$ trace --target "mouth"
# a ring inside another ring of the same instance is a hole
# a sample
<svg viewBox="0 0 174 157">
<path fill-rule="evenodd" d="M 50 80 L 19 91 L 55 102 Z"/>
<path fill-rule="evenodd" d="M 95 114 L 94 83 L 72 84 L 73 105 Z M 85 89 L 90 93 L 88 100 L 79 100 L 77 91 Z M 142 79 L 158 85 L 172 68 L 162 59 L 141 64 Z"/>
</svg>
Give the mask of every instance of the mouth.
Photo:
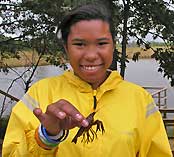
<svg viewBox="0 0 174 157">
<path fill-rule="evenodd" d="M 87 71 L 95 71 L 99 69 L 100 67 L 101 69 L 102 64 L 98 64 L 100 65 L 83 65 L 79 66 L 84 70 Z"/>
</svg>

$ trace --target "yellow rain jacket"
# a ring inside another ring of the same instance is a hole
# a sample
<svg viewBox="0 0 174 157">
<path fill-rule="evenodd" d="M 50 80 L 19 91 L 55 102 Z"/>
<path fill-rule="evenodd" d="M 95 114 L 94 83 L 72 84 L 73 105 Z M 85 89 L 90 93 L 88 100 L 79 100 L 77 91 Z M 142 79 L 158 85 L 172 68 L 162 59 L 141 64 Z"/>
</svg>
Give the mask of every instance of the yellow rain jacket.
<svg viewBox="0 0 174 157">
<path fill-rule="evenodd" d="M 171 157 L 172 155 L 161 116 L 152 99 L 151 95 L 142 88 L 136 85 L 123 80 L 117 72 L 113 71 L 104 83 L 96 90 L 92 90 L 91 86 L 77 77 L 73 75 L 73 72 L 66 71 L 63 75 L 55 77 L 44 79 L 34 84 L 29 90 L 27 94 L 39 102 L 41 110 L 45 111 L 48 105 L 61 99 L 65 99 L 72 103 L 83 115 L 87 116 L 93 111 L 94 97 L 95 96 L 97 100 L 97 111 L 95 115 L 95 120 L 102 120 L 105 129 L 105 133 L 97 132 L 97 138 L 91 143 L 85 144 L 81 142 L 81 137 L 78 139 L 77 144 L 72 143 L 71 141 L 77 132 L 79 128 L 72 129 L 67 139 L 58 145 L 58 147 L 51 150 L 45 150 L 38 146 L 35 140 L 34 133 L 39 124 L 39 122 L 32 112 L 21 101 L 16 104 L 12 111 L 3 145 L 3 157 Z M 95 129 L 96 125 L 92 127 Z"/>
</svg>

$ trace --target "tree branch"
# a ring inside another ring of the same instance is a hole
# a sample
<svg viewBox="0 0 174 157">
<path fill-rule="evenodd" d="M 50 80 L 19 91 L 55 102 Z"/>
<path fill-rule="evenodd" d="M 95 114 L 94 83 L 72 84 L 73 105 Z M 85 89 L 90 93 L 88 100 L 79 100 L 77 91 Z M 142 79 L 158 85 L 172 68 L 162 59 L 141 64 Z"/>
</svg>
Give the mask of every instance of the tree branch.
<svg viewBox="0 0 174 157">
<path fill-rule="evenodd" d="M 22 78 L 22 77 L 25 73 L 24 71 L 20 76 L 14 79 L 11 83 L 6 92 L 6 94 L 4 98 L 2 103 L 2 107 L 0 112 L 0 116 L 1 118 L 5 110 L 5 104 L 7 97 L 8 92 L 9 92 L 13 85 L 15 81 L 16 81 L 21 78 Z"/>
<path fill-rule="evenodd" d="M 3 44 L 5 44 L 16 39 L 18 39 L 22 38 L 26 36 L 24 33 L 23 35 L 21 35 L 17 37 L 10 38 L 6 40 L 2 41 L 0 41 L 0 45 Z"/>
</svg>

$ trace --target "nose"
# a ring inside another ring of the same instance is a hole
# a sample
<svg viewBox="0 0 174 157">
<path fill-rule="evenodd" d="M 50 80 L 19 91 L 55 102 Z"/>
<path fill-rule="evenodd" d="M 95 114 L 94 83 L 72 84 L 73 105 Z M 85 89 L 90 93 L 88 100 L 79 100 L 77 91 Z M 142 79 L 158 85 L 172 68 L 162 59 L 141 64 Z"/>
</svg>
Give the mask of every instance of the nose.
<svg viewBox="0 0 174 157">
<path fill-rule="evenodd" d="M 88 46 L 88 49 L 87 47 L 84 55 L 84 57 L 87 61 L 91 62 L 95 61 L 98 57 L 98 50 L 96 46 Z"/>
</svg>

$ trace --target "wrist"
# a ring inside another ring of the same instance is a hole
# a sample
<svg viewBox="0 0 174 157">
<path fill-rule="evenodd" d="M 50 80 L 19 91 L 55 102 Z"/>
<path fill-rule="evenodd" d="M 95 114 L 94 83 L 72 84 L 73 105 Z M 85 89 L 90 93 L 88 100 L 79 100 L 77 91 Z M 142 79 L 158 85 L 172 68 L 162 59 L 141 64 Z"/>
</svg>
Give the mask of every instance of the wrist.
<svg viewBox="0 0 174 157">
<path fill-rule="evenodd" d="M 48 136 L 57 136 L 57 135 L 62 133 L 63 129 L 59 129 L 59 130 L 52 132 L 54 131 L 48 131 L 45 127 L 46 132 Z"/>
<path fill-rule="evenodd" d="M 66 139 L 68 135 L 69 131 L 70 130 L 62 130 L 56 135 L 52 136 L 48 135 L 46 129 L 41 125 L 36 129 L 35 134 L 35 138 L 39 146 L 40 146 L 45 149 L 51 149 L 59 145 L 59 143 L 60 143 Z"/>
<path fill-rule="evenodd" d="M 46 128 L 42 125 L 40 125 L 41 131 L 41 132 L 47 140 L 51 142 L 53 139 L 53 143 L 55 141 L 59 142 L 59 143 L 63 141 L 67 138 L 69 131 L 67 130 L 60 130 L 58 134 L 56 135 L 52 135 L 48 134 Z"/>
</svg>

